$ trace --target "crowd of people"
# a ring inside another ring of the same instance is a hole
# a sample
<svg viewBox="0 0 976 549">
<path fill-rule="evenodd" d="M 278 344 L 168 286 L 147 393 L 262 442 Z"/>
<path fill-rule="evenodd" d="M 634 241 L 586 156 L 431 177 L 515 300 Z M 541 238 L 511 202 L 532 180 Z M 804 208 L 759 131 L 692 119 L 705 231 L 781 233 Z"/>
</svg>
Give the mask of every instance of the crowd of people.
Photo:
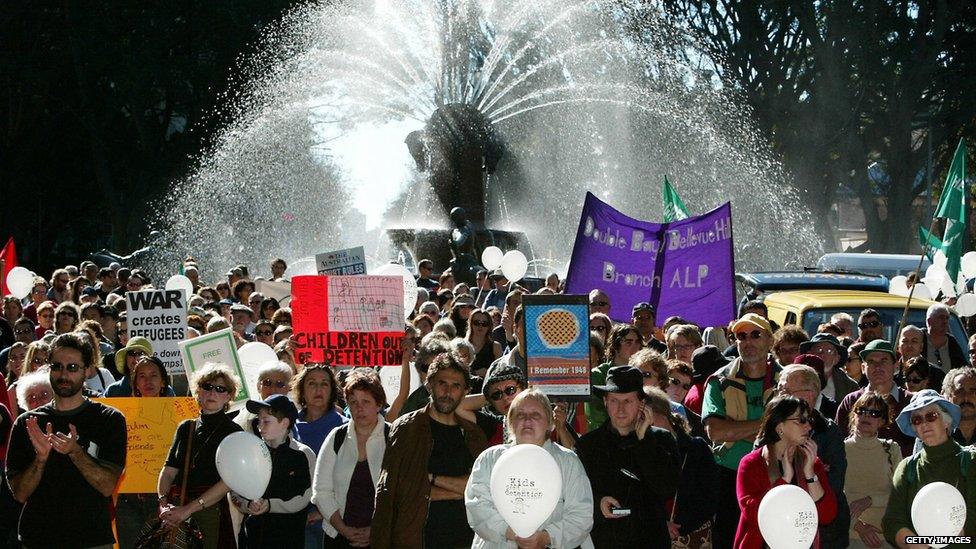
<svg viewBox="0 0 976 549">
<path fill-rule="evenodd" d="M 925 328 L 907 326 L 889 342 L 879 312 L 865 308 L 857 318 L 839 312 L 812 335 L 795 325 L 776 326 L 761 300 L 745 301 L 730 325 L 701 327 L 678 317 L 658 319 L 653 305 L 639 302 L 622 315 L 603 289 L 590 291 L 591 396 L 583 402 L 552 400 L 528 381 L 522 296 L 529 292 L 499 271 L 478 273 L 474 286 L 456 282 L 448 270 L 435 278 L 431 261 L 419 262 L 418 300 L 404 330 L 399 388 L 390 400 L 375 369 L 336 370 L 328 365 L 297 362 L 289 308 L 258 292 L 246 266 L 237 266 L 213 285 L 204 284 L 193 259 L 183 269 L 195 288 L 187 303 L 189 338 L 230 327 L 239 345 L 255 340 L 274 348 L 279 361 L 263 364 L 245 407 L 230 409 L 240 381 L 227 365 L 209 363 L 187 380 L 169 376 L 148 339 L 127 336 L 125 292 L 154 287 L 148 273 L 115 265 L 100 269 L 90 262 L 55 270 L 50 279 L 37 278 L 27 299 L 5 296 L 0 326 L 0 457 L 6 470 L 0 493 L 0 544 L 9 547 L 132 547 L 148 531 L 201 533 L 204 547 L 588 547 L 763 548 L 758 505 L 772 488 L 790 483 L 807 492 L 818 510 L 817 548 L 908 546 L 905 537 L 914 535 L 910 504 L 921 487 L 936 480 L 959 486 L 968 506 L 964 535 L 976 535 L 976 467 L 971 465 L 976 426 L 976 337 L 958 343 L 948 331 L 949 309 L 939 303 L 928 308 Z M 114 397 L 162 398 L 188 394 L 196 399 L 200 414 L 178 426 L 153 494 L 115 494 L 126 463 L 126 417 L 110 405 Z M 554 511 L 533 535 L 521 537 L 507 523 L 491 498 L 491 472 L 506 449 L 519 443 L 541 446 L 559 467 L 563 490 Z M 261 437 L 271 457 L 272 475 L 263 496 L 252 500 L 232 491 L 217 472 L 216 451 L 226 436 L 243 431 Z M 559 294 L 564 287 L 553 274 L 535 294 Z M 287 263 L 277 258 L 267 280 L 287 280 Z"/>
</svg>

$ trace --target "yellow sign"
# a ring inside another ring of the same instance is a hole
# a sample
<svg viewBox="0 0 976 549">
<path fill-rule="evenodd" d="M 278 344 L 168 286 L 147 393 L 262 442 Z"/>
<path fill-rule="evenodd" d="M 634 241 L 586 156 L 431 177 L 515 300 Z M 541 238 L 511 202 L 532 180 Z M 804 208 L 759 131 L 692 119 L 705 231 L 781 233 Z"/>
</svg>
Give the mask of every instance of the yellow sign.
<svg viewBox="0 0 976 549">
<path fill-rule="evenodd" d="M 155 493 L 159 474 L 164 464 L 172 443 L 178 425 L 184 420 L 198 417 L 200 412 L 196 400 L 191 397 L 126 397 L 92 399 L 120 410 L 125 417 L 127 430 L 127 444 L 126 467 L 116 493 Z"/>
</svg>

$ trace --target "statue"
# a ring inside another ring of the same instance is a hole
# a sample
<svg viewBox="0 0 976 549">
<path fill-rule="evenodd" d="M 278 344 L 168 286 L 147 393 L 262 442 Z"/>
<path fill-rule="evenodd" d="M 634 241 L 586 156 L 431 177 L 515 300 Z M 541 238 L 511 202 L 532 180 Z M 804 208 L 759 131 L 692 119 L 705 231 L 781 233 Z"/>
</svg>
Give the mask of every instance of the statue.
<svg viewBox="0 0 976 549">
<path fill-rule="evenodd" d="M 450 263 L 450 268 L 456 282 L 462 282 L 471 285 L 475 284 L 475 274 L 479 265 L 475 257 L 475 253 L 478 248 L 475 241 L 476 233 L 473 225 L 467 218 L 465 210 L 459 207 L 454 207 L 450 213 L 450 219 L 454 227 L 451 233 L 450 245 L 452 256 Z"/>
</svg>

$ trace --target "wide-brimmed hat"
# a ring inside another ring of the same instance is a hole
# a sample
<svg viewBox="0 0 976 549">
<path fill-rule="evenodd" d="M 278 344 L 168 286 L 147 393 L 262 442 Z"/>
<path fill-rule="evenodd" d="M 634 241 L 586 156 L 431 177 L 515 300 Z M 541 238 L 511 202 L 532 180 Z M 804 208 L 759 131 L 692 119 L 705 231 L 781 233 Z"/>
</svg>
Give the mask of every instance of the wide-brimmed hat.
<svg viewBox="0 0 976 549">
<path fill-rule="evenodd" d="M 767 319 L 755 313 L 747 313 L 734 322 L 731 328 L 732 333 L 737 332 L 740 327 L 747 326 L 752 326 L 764 331 L 768 334 L 772 336 L 772 329 Z"/>
<path fill-rule="evenodd" d="M 833 334 L 825 333 L 817 333 L 809 340 L 800 344 L 800 352 L 806 354 L 811 354 L 810 349 L 816 344 L 825 342 L 831 344 L 836 350 L 838 352 L 839 358 L 838 364 L 844 365 L 847 362 L 848 352 L 847 348 L 840 344 L 839 340 Z"/>
<path fill-rule="evenodd" d="M 949 432 L 954 432 L 960 423 L 961 415 L 961 411 L 959 406 L 951 402 L 934 390 L 930 389 L 925 389 L 916 393 L 909 404 L 899 413 L 896 422 L 900 430 L 906 435 L 912 437 L 916 436 L 911 420 L 912 412 L 926 407 L 935 404 L 939 406 L 951 416 L 951 424 Z"/>
<path fill-rule="evenodd" d="M 860 351 L 859 355 L 862 361 L 866 361 L 869 353 L 876 352 L 883 352 L 890 355 L 893 361 L 897 361 L 897 355 L 891 342 L 881 339 L 877 339 L 868 343 L 862 351 Z"/>
<path fill-rule="evenodd" d="M 139 336 L 131 337 L 126 346 L 118 350 L 114 356 L 114 361 L 116 369 L 120 374 L 127 375 L 126 364 L 126 359 L 130 351 L 137 349 L 143 351 L 146 355 L 150 356 L 154 354 L 151 343 L 147 338 Z"/>
<path fill-rule="evenodd" d="M 632 366 L 616 366 L 609 369 L 607 373 L 606 382 L 604 385 L 593 385 L 593 393 L 598 396 L 603 396 L 608 393 L 624 393 L 637 392 L 639 399 L 643 399 L 644 395 L 643 390 L 643 374 L 639 368 Z"/>
<path fill-rule="evenodd" d="M 693 352 L 691 361 L 695 380 L 700 381 L 705 379 L 719 369 L 729 364 L 732 361 L 721 353 L 723 352 L 714 345 L 704 345 Z"/>
</svg>

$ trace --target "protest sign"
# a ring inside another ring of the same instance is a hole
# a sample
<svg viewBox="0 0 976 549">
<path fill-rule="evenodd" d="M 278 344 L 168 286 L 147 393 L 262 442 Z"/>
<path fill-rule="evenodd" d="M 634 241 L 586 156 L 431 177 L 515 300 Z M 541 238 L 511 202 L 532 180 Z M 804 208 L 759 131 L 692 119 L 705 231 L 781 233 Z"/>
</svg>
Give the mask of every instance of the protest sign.
<svg viewBox="0 0 976 549">
<path fill-rule="evenodd" d="M 315 362 L 344 367 L 399 365 L 402 360 L 400 340 L 403 336 L 403 279 L 397 276 L 304 276 L 292 278 L 292 315 L 294 334 L 299 346 L 296 356 L 299 363 Z"/>
<path fill-rule="evenodd" d="M 157 481 L 170 449 L 178 424 L 184 420 L 198 417 L 201 411 L 195 399 L 191 397 L 171 397 L 153 398 L 125 397 L 123 398 L 99 398 L 94 400 L 117 409 L 125 416 L 127 435 L 127 448 L 125 468 L 121 481 L 117 489 L 118 493 L 156 493 Z"/>
<path fill-rule="evenodd" d="M 703 215 L 663 224 L 652 223 L 628 217 L 587 192 L 567 277 L 567 294 L 586 294 L 596 288 L 606 291 L 611 303 L 610 317 L 621 322 L 630 322 L 633 305 L 647 301 L 655 306 L 658 320 L 677 315 L 702 327 L 723 326 L 733 319 L 735 310 L 733 241 L 731 207 L 729 202 Z"/>
<path fill-rule="evenodd" d="M 291 286 L 290 282 L 284 281 L 275 281 L 259 280 L 255 282 L 255 291 L 260 293 L 265 296 L 276 299 L 281 307 L 289 307 L 291 298 Z"/>
<path fill-rule="evenodd" d="M 186 338 L 187 328 L 187 297 L 184 289 L 173 290 L 151 290 L 132 292 L 126 292 L 127 306 L 127 328 L 129 338 L 139 336 L 148 338 L 155 354 L 164 364 L 169 375 L 185 374 L 180 357 L 179 342 Z"/>
<path fill-rule="evenodd" d="M 379 375 L 386 397 L 388 403 L 392 403 L 395 399 L 399 392 L 401 377 L 402 366 L 384 366 L 379 368 Z M 420 387 L 420 379 L 419 374 L 412 365 L 409 369 L 410 374 L 409 389 L 408 395 Z"/>
<path fill-rule="evenodd" d="M 237 349 L 231 328 L 227 328 L 203 335 L 180 343 L 179 348 L 188 378 L 192 378 L 193 374 L 204 367 L 208 363 L 218 363 L 227 366 L 235 376 L 240 389 L 231 402 L 233 407 L 239 408 L 249 399 L 250 389 L 247 384 L 242 365 L 237 353 Z"/>
<path fill-rule="evenodd" d="M 589 322 L 588 297 L 584 295 L 524 295 L 523 299 L 524 321 L 524 331 L 526 342 L 527 378 L 530 385 L 537 387 L 550 397 L 561 397 L 565 400 L 584 399 L 590 395 Z"/>
<path fill-rule="evenodd" d="M 318 274 L 331 275 L 362 275 L 366 274 L 365 256 L 364 247 L 359 247 L 344 249 L 315 255 L 316 267 Z"/>
</svg>

